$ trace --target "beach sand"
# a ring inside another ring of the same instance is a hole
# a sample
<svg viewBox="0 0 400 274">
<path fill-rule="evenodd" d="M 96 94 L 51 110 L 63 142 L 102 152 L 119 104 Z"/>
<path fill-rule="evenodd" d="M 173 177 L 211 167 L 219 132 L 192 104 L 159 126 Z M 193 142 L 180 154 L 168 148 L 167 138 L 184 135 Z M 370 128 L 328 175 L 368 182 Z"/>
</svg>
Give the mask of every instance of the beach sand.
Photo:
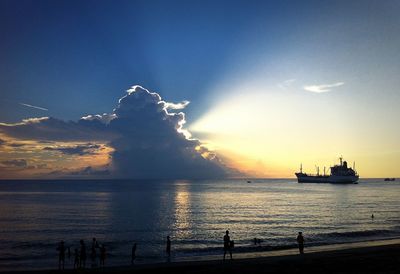
<svg viewBox="0 0 400 274">
<path fill-rule="evenodd" d="M 393 240 L 364 242 L 358 243 L 323 246 L 306 248 L 304 255 L 299 255 L 295 249 L 245 254 L 234 254 L 234 259 L 230 260 L 222 261 L 222 256 L 217 257 L 213 256 L 207 257 L 193 261 L 185 259 L 178 262 L 146 264 L 131 266 L 112 267 L 100 269 L 89 269 L 76 271 L 72 270 L 66 270 L 62 271 L 54 270 L 3 272 L 2 273 L 26 274 L 47 273 L 158 273 L 174 273 L 178 274 L 183 273 L 400 273 L 400 239 L 391 239 Z"/>
</svg>

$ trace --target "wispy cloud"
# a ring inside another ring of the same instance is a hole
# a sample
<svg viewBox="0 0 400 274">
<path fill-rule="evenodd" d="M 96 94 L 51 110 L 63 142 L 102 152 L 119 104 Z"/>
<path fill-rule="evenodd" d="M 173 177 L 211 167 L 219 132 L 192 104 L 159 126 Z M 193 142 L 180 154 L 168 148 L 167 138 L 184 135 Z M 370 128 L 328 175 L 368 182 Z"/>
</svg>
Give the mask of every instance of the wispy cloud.
<svg viewBox="0 0 400 274">
<path fill-rule="evenodd" d="M 331 91 L 332 89 L 333 88 L 341 86 L 345 84 L 344 82 L 338 82 L 336 83 L 330 84 L 312 85 L 307 85 L 303 87 L 304 89 L 304 90 L 317 93 L 322 93 Z"/>
<path fill-rule="evenodd" d="M 46 111 L 48 111 L 48 109 L 41 107 L 28 104 L 23 103 L 19 103 L 20 105 L 32 108 L 41 110 Z"/>
<path fill-rule="evenodd" d="M 293 83 L 294 81 L 295 83 L 296 79 L 290 79 L 286 80 L 276 85 L 281 89 L 285 89 L 291 86 Z"/>
</svg>

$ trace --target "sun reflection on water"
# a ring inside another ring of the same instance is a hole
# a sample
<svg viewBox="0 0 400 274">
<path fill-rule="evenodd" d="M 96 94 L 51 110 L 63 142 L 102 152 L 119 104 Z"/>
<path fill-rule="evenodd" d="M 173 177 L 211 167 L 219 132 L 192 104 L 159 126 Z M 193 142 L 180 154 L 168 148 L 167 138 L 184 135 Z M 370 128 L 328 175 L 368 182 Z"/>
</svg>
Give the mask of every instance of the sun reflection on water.
<svg viewBox="0 0 400 274">
<path fill-rule="evenodd" d="M 191 220 L 191 204 L 190 187 L 189 182 L 185 181 L 177 181 L 176 184 L 176 189 L 174 202 L 175 204 L 175 237 L 180 238 L 185 238 L 189 236 L 191 232 L 192 221 Z"/>
</svg>

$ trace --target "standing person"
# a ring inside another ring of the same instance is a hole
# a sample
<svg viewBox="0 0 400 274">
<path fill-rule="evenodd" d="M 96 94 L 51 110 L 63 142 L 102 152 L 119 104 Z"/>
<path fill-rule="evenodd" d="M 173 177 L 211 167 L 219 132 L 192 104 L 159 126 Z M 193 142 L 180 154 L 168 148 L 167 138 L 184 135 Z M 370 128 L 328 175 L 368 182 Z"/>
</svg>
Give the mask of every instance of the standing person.
<svg viewBox="0 0 400 274">
<path fill-rule="evenodd" d="M 301 231 L 300 233 L 299 231 L 297 238 L 298 245 L 300 254 L 304 254 L 304 238 Z"/>
<path fill-rule="evenodd" d="M 91 250 L 90 259 L 91 257 L 91 267 L 93 268 L 97 266 L 96 259 L 97 255 L 96 254 L 96 249 L 92 247 Z"/>
<path fill-rule="evenodd" d="M 170 236 L 167 236 L 166 252 L 168 257 L 169 259 L 171 255 L 171 243 Z"/>
<path fill-rule="evenodd" d="M 75 248 L 74 251 L 74 269 L 77 269 L 79 266 L 80 259 L 79 258 L 79 252 L 77 248 Z"/>
<path fill-rule="evenodd" d="M 93 238 L 92 239 L 92 248 L 99 248 L 99 246 L 98 242 L 95 237 Z"/>
<path fill-rule="evenodd" d="M 86 262 L 86 248 L 85 244 L 83 240 L 80 240 L 80 260 L 79 265 L 82 269 L 82 267 L 85 268 Z"/>
<path fill-rule="evenodd" d="M 133 265 L 136 258 L 136 251 L 137 245 L 135 242 L 132 247 L 131 260 L 131 264 Z"/>
<path fill-rule="evenodd" d="M 223 260 L 225 260 L 226 254 L 228 251 L 230 255 L 231 260 L 232 258 L 232 248 L 231 248 L 233 244 L 231 244 L 230 235 L 229 237 L 229 232 L 230 231 L 226 230 L 226 234 L 225 234 L 223 239 L 224 243 L 224 253 Z"/>
<path fill-rule="evenodd" d="M 57 249 L 59 252 L 59 270 L 61 270 L 61 265 L 63 270 L 64 269 L 65 261 L 65 251 L 66 247 L 65 249 L 64 241 L 61 241 L 58 246 Z"/>
<path fill-rule="evenodd" d="M 92 239 L 91 256 L 91 261 L 92 265 L 91 266 L 92 268 L 97 266 L 96 259 L 97 255 L 96 252 L 96 248 L 98 248 L 99 247 L 96 238 L 94 238 Z"/>
<path fill-rule="evenodd" d="M 100 248 L 100 266 L 103 266 L 104 268 L 105 263 L 106 253 L 106 249 L 103 243 Z"/>
</svg>

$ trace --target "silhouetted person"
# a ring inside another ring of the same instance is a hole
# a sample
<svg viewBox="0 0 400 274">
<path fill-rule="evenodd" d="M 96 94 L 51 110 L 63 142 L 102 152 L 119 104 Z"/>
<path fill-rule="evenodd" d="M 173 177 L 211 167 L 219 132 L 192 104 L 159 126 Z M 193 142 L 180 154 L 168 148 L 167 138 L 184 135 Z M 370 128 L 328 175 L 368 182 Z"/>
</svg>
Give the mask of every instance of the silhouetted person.
<svg viewBox="0 0 400 274">
<path fill-rule="evenodd" d="M 257 238 L 254 238 L 254 245 L 257 245 Z"/>
<path fill-rule="evenodd" d="M 169 236 L 167 236 L 166 252 L 168 257 L 169 259 L 171 255 L 171 241 Z"/>
<path fill-rule="evenodd" d="M 136 257 L 136 253 L 137 245 L 135 242 L 132 247 L 131 258 L 131 264 L 134 264 Z"/>
<path fill-rule="evenodd" d="M 83 240 L 80 240 L 80 257 L 79 255 L 80 259 L 79 266 L 85 268 L 86 262 L 86 248 L 85 244 Z"/>
<path fill-rule="evenodd" d="M 230 235 L 229 237 L 229 232 L 230 231 L 226 230 L 226 234 L 225 234 L 223 239 L 224 243 L 224 253 L 223 260 L 225 260 L 226 254 L 228 251 L 230 255 L 231 260 L 232 258 L 232 248 L 233 242 L 231 245 Z"/>
<path fill-rule="evenodd" d="M 371 219 L 374 219 L 374 214 L 372 214 L 371 217 Z"/>
<path fill-rule="evenodd" d="M 100 248 L 100 266 L 104 266 L 105 264 L 106 253 L 106 249 L 103 243 Z"/>
<path fill-rule="evenodd" d="M 97 259 L 96 249 L 99 248 L 99 245 L 95 237 L 94 239 L 93 237 L 92 242 L 91 253 L 91 257 L 92 267 L 96 267 L 97 266 L 96 257 Z"/>
<path fill-rule="evenodd" d="M 97 238 L 93 238 L 92 241 L 92 248 L 100 248 L 98 243 L 96 239 Z"/>
<path fill-rule="evenodd" d="M 300 254 L 304 254 L 304 238 L 301 231 L 300 233 L 299 231 L 297 238 L 298 245 Z"/>
<path fill-rule="evenodd" d="M 97 263 L 96 265 L 96 256 L 97 258 L 96 249 L 96 240 L 94 237 L 93 240 L 91 250 L 90 256 L 91 260 L 91 267 L 96 267 Z"/>
<path fill-rule="evenodd" d="M 65 251 L 66 249 L 64 245 L 64 241 L 61 241 L 58 246 L 57 249 L 59 252 L 59 270 L 64 269 L 65 261 Z"/>
<path fill-rule="evenodd" d="M 79 256 L 79 252 L 77 248 L 75 248 L 74 251 L 74 269 L 77 269 L 79 266 L 80 259 Z"/>
</svg>

